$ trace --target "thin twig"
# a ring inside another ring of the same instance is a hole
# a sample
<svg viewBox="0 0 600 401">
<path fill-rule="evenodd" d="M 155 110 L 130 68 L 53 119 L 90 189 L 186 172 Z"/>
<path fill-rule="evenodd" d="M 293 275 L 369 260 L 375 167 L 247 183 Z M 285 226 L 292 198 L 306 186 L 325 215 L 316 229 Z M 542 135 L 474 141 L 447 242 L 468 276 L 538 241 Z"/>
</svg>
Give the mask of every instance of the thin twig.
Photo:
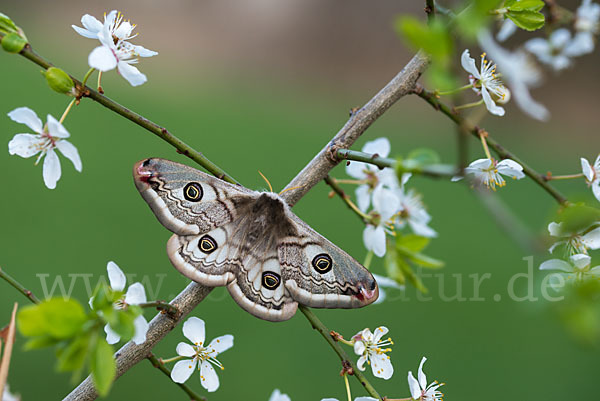
<svg viewBox="0 0 600 401">
<path fill-rule="evenodd" d="M 165 128 L 134 112 L 87 86 L 83 86 L 79 80 L 69 74 L 73 80 L 82 97 L 87 97 L 133 122 L 151 132 L 176 148 L 178 152 L 188 157 L 217 177 L 234 184 L 239 184 L 222 169 L 205 157 L 202 153 L 197 151 L 177 137 L 171 133 Z M 46 69 L 54 66 L 53 64 L 35 52 L 28 43 L 20 53 L 23 56 L 38 65 Z M 0 33 L 0 41 L 4 35 Z"/>
<path fill-rule="evenodd" d="M 425 0 L 425 11 L 427 15 L 427 19 L 429 24 L 433 23 L 435 19 L 435 12 L 436 14 L 435 4 L 434 0 Z"/>
<path fill-rule="evenodd" d="M 299 309 L 306 317 L 312 325 L 312 327 L 320 333 L 331 347 L 334 350 L 341 360 L 343 365 L 348 365 L 352 368 L 352 373 L 359 381 L 370 395 L 378 399 L 382 398 L 360 370 L 358 370 L 356 366 L 348 356 L 337 341 L 334 340 L 330 333 L 330 331 L 317 317 L 310 309 L 302 305 L 299 305 Z"/>
<path fill-rule="evenodd" d="M 29 290 L 28 290 L 21 284 L 7 273 L 0 267 L 0 278 L 3 279 L 29 299 L 32 302 L 36 304 L 40 302 L 38 298 Z"/>
<path fill-rule="evenodd" d="M 15 302 L 14 304 L 10 322 L 8 326 L 6 334 L 4 351 L 1 358 L 0 363 L 0 397 L 3 397 L 5 385 L 6 385 L 9 369 L 10 361 L 14 344 L 15 339 L 16 321 L 16 315 L 18 304 Z"/>
<path fill-rule="evenodd" d="M 364 214 L 358 210 L 354 204 L 351 201 L 349 197 L 339 185 L 333 177 L 327 176 L 325 179 L 325 181 L 332 189 L 344 202 L 363 222 L 367 223 Z"/>
<path fill-rule="evenodd" d="M 559 203 L 564 206 L 568 204 L 568 200 L 557 190 L 552 186 L 546 182 L 545 177 L 537 172 L 526 164 L 510 151 L 506 149 L 492 138 L 488 133 L 485 138 L 488 146 L 495 151 L 498 156 L 503 159 L 509 158 L 520 164 L 523 168 L 523 172 L 532 179 L 555 199 Z M 483 129 L 472 125 L 459 114 L 454 111 L 444 103 L 440 101 L 438 97 L 432 92 L 425 89 L 418 84 L 415 89 L 414 93 L 429 103 L 435 109 L 440 111 L 458 125 L 463 127 L 469 133 L 479 139 Z"/>
<path fill-rule="evenodd" d="M 199 395 L 190 388 L 184 383 L 176 383 L 172 381 L 171 376 L 171 371 L 158 359 L 151 353 L 147 357 L 147 359 L 154 367 L 158 369 L 168 377 L 170 381 L 171 381 L 178 386 L 189 396 L 191 400 L 196 401 L 205 401 L 208 400 L 204 397 Z"/>
</svg>

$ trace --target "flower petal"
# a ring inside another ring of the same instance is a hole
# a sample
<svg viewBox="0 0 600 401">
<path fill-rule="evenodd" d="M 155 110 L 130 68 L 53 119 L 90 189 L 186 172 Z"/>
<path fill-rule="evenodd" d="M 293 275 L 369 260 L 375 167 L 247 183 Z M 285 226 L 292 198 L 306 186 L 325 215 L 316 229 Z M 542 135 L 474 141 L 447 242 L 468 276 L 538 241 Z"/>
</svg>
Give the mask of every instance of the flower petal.
<svg viewBox="0 0 600 401">
<path fill-rule="evenodd" d="M 374 334 L 373 341 L 374 343 L 378 343 L 380 341 L 381 337 L 388 333 L 389 332 L 388 328 L 384 326 L 380 326 L 374 330 Z"/>
<path fill-rule="evenodd" d="M 589 265 L 591 261 L 591 257 L 587 255 L 583 254 L 578 254 L 570 256 L 570 259 L 574 266 L 578 269 L 582 269 Z"/>
<path fill-rule="evenodd" d="M 497 169 L 499 173 L 517 179 L 521 179 L 525 177 L 525 175 L 523 172 L 523 168 L 520 164 L 516 162 L 511 159 L 505 159 L 497 164 Z"/>
<path fill-rule="evenodd" d="M 200 369 L 200 377 L 202 386 L 209 392 L 213 392 L 217 390 L 219 386 L 219 379 L 215 370 L 211 364 L 207 361 L 202 361 Z"/>
<path fill-rule="evenodd" d="M 134 329 L 135 327 L 134 335 L 132 340 L 136 345 L 140 345 L 146 341 L 146 335 L 149 327 L 149 323 L 146 320 L 143 315 L 140 315 L 135 318 L 134 322 Z"/>
<path fill-rule="evenodd" d="M 551 222 L 548 226 L 549 235 L 557 237 L 562 237 L 563 235 L 562 228 L 561 230 L 562 223 Z"/>
<path fill-rule="evenodd" d="M 436 231 L 428 226 L 427 224 L 422 222 L 415 219 L 409 219 L 408 222 L 413 232 L 418 235 L 429 238 L 434 238 L 438 235 Z"/>
<path fill-rule="evenodd" d="M 595 229 L 582 236 L 581 240 L 585 247 L 590 249 L 595 250 L 600 248 L 600 227 L 599 227 Z"/>
<path fill-rule="evenodd" d="M 275 389 L 271 395 L 269 399 L 269 401 L 291 401 L 290 397 L 286 394 L 281 393 L 279 389 Z"/>
<path fill-rule="evenodd" d="M 362 212 L 366 212 L 371 202 L 371 194 L 368 185 L 360 185 L 356 188 L 355 192 L 357 199 L 357 203 L 358 207 Z"/>
<path fill-rule="evenodd" d="M 362 355 L 364 352 L 366 348 L 366 347 L 363 341 L 355 341 L 353 348 L 356 355 Z"/>
<path fill-rule="evenodd" d="M 183 335 L 196 345 L 203 345 L 205 338 L 205 324 L 203 320 L 196 317 L 190 317 L 184 322 L 183 327 Z"/>
<path fill-rule="evenodd" d="M 600 202 L 600 180 L 595 180 L 592 185 L 592 191 L 597 200 L 599 200 Z"/>
<path fill-rule="evenodd" d="M 501 42 L 505 41 L 507 39 L 511 36 L 517 31 L 517 27 L 515 23 L 511 20 L 507 18 L 503 22 L 497 34 L 496 35 L 496 39 Z"/>
<path fill-rule="evenodd" d="M 375 377 L 384 378 L 382 379 L 387 380 L 392 377 L 394 370 L 389 356 L 384 353 L 370 352 L 369 355 L 371 363 L 372 372 Z"/>
<path fill-rule="evenodd" d="M 427 383 L 426 376 L 423 371 L 423 366 L 427 359 L 426 357 L 423 357 L 420 363 L 418 370 L 418 379 L 421 389 L 425 389 L 427 387 Z"/>
<path fill-rule="evenodd" d="M 464 69 L 470 74 L 474 76 L 476 78 L 480 80 L 481 76 L 476 66 L 475 61 L 470 55 L 469 49 L 465 49 L 461 56 L 461 64 L 463 68 Z"/>
<path fill-rule="evenodd" d="M 78 172 L 82 172 L 82 163 L 78 152 L 75 146 L 66 140 L 60 140 L 56 142 L 56 146 L 61 152 L 64 156 L 71 160 L 75 168 Z"/>
<path fill-rule="evenodd" d="M 108 344 L 114 344 L 120 341 L 120 336 L 116 332 L 112 330 L 108 324 L 104 325 L 104 330 L 106 334 L 106 340 Z"/>
<path fill-rule="evenodd" d="M 41 134 L 43 130 L 43 126 L 42 122 L 37 115 L 33 110 L 27 107 L 20 107 L 15 109 L 8 113 L 8 116 L 14 121 L 26 125 L 30 128 L 35 132 Z"/>
<path fill-rule="evenodd" d="M 144 286 L 140 282 L 136 282 L 128 287 L 125 297 L 125 303 L 132 305 L 137 305 L 141 303 L 145 303 L 147 300 Z"/>
<path fill-rule="evenodd" d="M 53 149 L 49 149 L 46 154 L 44 161 L 43 168 L 43 177 L 45 185 L 50 189 L 54 189 L 58 180 L 60 179 L 61 173 L 61 168 L 59 159 L 57 155 Z"/>
<path fill-rule="evenodd" d="M 491 114 L 499 116 L 503 116 L 505 114 L 505 110 L 501 107 L 496 105 L 494 101 L 491 97 L 486 87 L 482 85 L 481 89 L 481 93 L 486 107 Z"/>
<path fill-rule="evenodd" d="M 373 196 L 372 201 L 374 210 L 380 214 L 382 224 L 389 220 L 392 216 L 398 212 L 400 208 L 400 200 L 393 190 L 386 188 L 381 185 L 378 185 L 373 192 Z"/>
<path fill-rule="evenodd" d="M 136 54 L 141 57 L 151 57 L 159 54 L 158 53 L 158 52 L 147 49 L 142 46 L 138 45 L 134 45 L 133 48 Z"/>
<path fill-rule="evenodd" d="M 573 271 L 573 267 L 568 263 L 562 260 L 556 259 L 552 259 L 544 262 L 540 265 L 539 269 L 542 270 L 558 270 L 566 272 L 571 272 Z"/>
<path fill-rule="evenodd" d="M 367 225 L 363 232 L 363 241 L 365 246 L 367 250 L 373 251 L 378 257 L 384 256 L 386 251 L 386 243 L 385 232 L 382 226 L 375 227 L 371 225 Z"/>
<path fill-rule="evenodd" d="M 16 154 L 24 158 L 30 157 L 40 152 L 44 143 L 48 140 L 37 134 L 16 134 L 13 138 L 8 144 L 9 154 L 13 155 Z"/>
<path fill-rule="evenodd" d="M 97 34 L 103 29 L 103 24 L 99 20 L 92 16 L 88 14 L 84 14 L 81 19 L 81 22 L 84 28 L 91 33 L 92 33 L 96 34 L 91 38 L 97 38 Z"/>
<path fill-rule="evenodd" d="M 382 137 L 366 143 L 365 144 L 362 149 L 363 152 L 371 154 L 376 154 L 382 157 L 386 157 L 390 154 L 391 146 L 389 141 L 387 137 Z"/>
<path fill-rule="evenodd" d="M 118 61 L 115 55 L 112 50 L 108 47 L 104 45 L 95 48 L 88 56 L 88 63 L 90 67 L 95 68 L 100 71 L 105 72 L 114 69 L 117 65 Z"/>
<path fill-rule="evenodd" d="M 357 367 L 360 371 L 364 371 L 365 369 L 364 365 L 368 358 L 366 354 L 360 357 L 357 362 Z"/>
<path fill-rule="evenodd" d="M 133 86 L 139 86 L 147 81 L 147 77 L 136 68 L 128 63 L 123 61 L 119 61 L 117 65 L 118 70 L 121 75 Z"/>
<path fill-rule="evenodd" d="M 196 355 L 196 351 L 195 351 L 194 347 L 189 344 L 184 342 L 180 342 L 177 346 L 176 349 L 176 353 L 181 356 L 190 357 L 192 357 Z"/>
<path fill-rule="evenodd" d="M 409 371 L 408 374 L 408 382 L 412 398 L 416 400 L 420 399 L 422 392 L 418 382 L 414 377 L 411 371 Z"/>
<path fill-rule="evenodd" d="M 193 372 L 195 368 L 197 363 L 196 359 L 191 360 L 182 360 L 177 362 L 173 368 L 171 375 L 172 380 L 177 383 L 183 383 L 189 379 Z"/>
<path fill-rule="evenodd" d="M 125 287 L 126 281 L 126 277 L 122 270 L 118 266 L 115 262 L 109 261 L 107 265 L 107 270 L 110 286 L 114 291 L 123 291 Z"/>
<path fill-rule="evenodd" d="M 398 282 L 388 277 L 383 276 L 375 274 L 372 275 L 375 279 L 379 287 L 396 288 L 394 289 L 403 290 L 406 288 L 402 285 L 398 284 Z"/>
<path fill-rule="evenodd" d="M 234 337 L 231 335 L 223 335 L 212 340 L 208 347 L 210 356 L 215 357 L 219 354 L 233 347 L 234 343 Z"/>
<path fill-rule="evenodd" d="M 367 165 L 365 163 L 354 161 L 350 161 L 350 163 L 346 165 L 346 174 L 347 174 L 354 178 L 361 180 L 367 178 L 365 171 L 367 169 Z"/>
</svg>

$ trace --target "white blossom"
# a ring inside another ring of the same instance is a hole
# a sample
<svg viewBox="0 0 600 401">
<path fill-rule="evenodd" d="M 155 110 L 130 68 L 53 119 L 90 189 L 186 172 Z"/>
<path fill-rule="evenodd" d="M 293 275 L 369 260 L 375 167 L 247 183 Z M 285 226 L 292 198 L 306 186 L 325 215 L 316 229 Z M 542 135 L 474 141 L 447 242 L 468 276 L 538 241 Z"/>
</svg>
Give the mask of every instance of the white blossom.
<svg viewBox="0 0 600 401">
<path fill-rule="evenodd" d="M 1 401 L 21 401 L 21 397 L 10 392 L 9 385 L 8 383 L 5 383 L 4 389 L 2 394 Z"/>
<path fill-rule="evenodd" d="M 473 161 L 469 166 L 465 168 L 465 174 L 469 174 L 473 175 L 474 180 L 477 184 L 484 185 L 493 190 L 496 190 L 496 186 L 501 187 L 505 186 L 506 183 L 502 175 L 510 176 L 514 179 L 522 179 L 525 175 L 522 166 L 510 159 L 505 159 L 500 162 L 486 158 Z M 463 178 L 459 176 L 454 176 L 451 181 L 457 181 Z"/>
<path fill-rule="evenodd" d="M 589 249 L 593 250 L 600 249 L 600 226 L 590 230 L 589 228 L 579 233 L 565 232 L 563 228 L 563 223 L 551 222 L 548 226 L 548 230 L 550 235 L 559 239 L 549 249 L 550 254 L 560 245 L 565 245 L 567 254 L 571 255 L 576 254 L 587 254 Z"/>
<path fill-rule="evenodd" d="M 147 77 L 131 64 L 137 64 L 140 57 L 150 57 L 158 54 L 157 52 L 149 50 L 142 46 L 130 44 L 128 41 L 138 35 L 131 34 L 136 26 L 128 21 L 124 21 L 123 15 L 114 10 L 105 17 L 104 23 L 102 23 L 92 16 L 87 14 L 82 17 L 81 21 L 84 29 L 73 25 L 71 26 L 81 35 L 88 38 L 98 39 L 102 45 L 93 50 L 88 57 L 88 62 L 91 67 L 103 72 L 111 70 L 116 67 L 119 73 L 133 86 L 137 86 L 142 84 L 147 81 Z"/>
<path fill-rule="evenodd" d="M 386 227 L 390 222 L 392 218 L 399 210 L 400 201 L 394 191 L 386 188 L 382 185 L 378 185 L 373 192 L 373 211 L 369 214 L 375 221 L 371 224 L 367 224 L 363 232 L 363 241 L 367 250 L 372 251 L 377 257 L 383 257 L 386 252 Z"/>
<path fill-rule="evenodd" d="M 380 400 L 372 397 L 368 397 L 362 396 L 361 397 L 357 397 L 353 400 L 356 401 L 378 401 Z M 325 398 L 320 401 L 339 401 L 338 399 L 334 398 Z"/>
<path fill-rule="evenodd" d="M 498 32 L 496 35 L 496 39 L 501 42 L 505 41 L 506 40 L 516 32 L 518 28 L 516 24 L 511 20 L 507 18 L 505 19 L 504 19 Z"/>
<path fill-rule="evenodd" d="M 599 154 L 595 161 L 593 166 L 589 163 L 587 159 L 583 158 L 580 159 L 581 163 L 582 171 L 588 184 L 592 189 L 594 195 L 600 202 L 600 176 L 599 178 L 600 170 L 600 156 Z"/>
<path fill-rule="evenodd" d="M 183 333 L 186 338 L 192 342 L 192 345 L 182 342 L 177 345 L 176 351 L 178 355 L 185 357 L 192 358 L 178 361 L 175 365 L 171 373 L 171 377 L 174 382 L 183 383 L 188 380 L 197 365 L 200 372 L 200 378 L 201 384 L 207 391 L 212 392 L 216 391 L 219 386 L 219 379 L 213 365 L 222 370 L 224 369 L 223 365 L 216 359 L 219 354 L 232 347 L 234 338 L 232 335 L 223 335 L 212 340 L 208 346 L 205 346 L 205 325 L 204 321 L 196 317 L 189 317 L 183 325 Z"/>
<path fill-rule="evenodd" d="M 275 389 L 271 395 L 269 399 L 269 401 L 291 401 L 290 397 L 286 394 L 281 393 L 279 389 Z"/>
<path fill-rule="evenodd" d="M 600 266 L 591 267 L 591 256 L 584 254 L 576 254 L 569 257 L 569 262 L 559 259 L 552 259 L 544 262 L 539 266 L 540 270 L 557 270 L 562 273 L 554 273 L 562 275 L 566 279 L 572 279 L 576 281 L 582 281 L 586 279 L 600 279 Z"/>
<path fill-rule="evenodd" d="M 495 60 L 504 79 L 511 91 L 511 95 L 523 112 L 538 120 L 547 120 L 549 117 L 549 112 L 544 106 L 534 100 L 529 93 L 530 88 L 538 86 L 541 81 L 541 76 L 540 72 L 532 62 L 526 52 L 522 51 L 511 52 L 499 46 L 493 39 L 488 30 L 482 30 L 478 36 L 478 40 L 481 47 Z"/>
<path fill-rule="evenodd" d="M 563 28 L 553 31 L 547 39 L 543 38 L 537 38 L 531 39 L 524 44 L 524 48 L 533 54 L 543 63 L 549 66 L 556 71 L 562 70 L 572 65 L 571 58 L 583 55 L 589 52 L 588 44 L 583 41 L 572 38 L 570 30 Z"/>
<path fill-rule="evenodd" d="M 50 189 L 54 189 L 61 175 L 61 168 L 59 159 L 55 149 L 59 149 L 64 156 L 71 160 L 76 170 L 82 172 L 82 163 L 76 147 L 66 140 L 70 135 L 63 125 L 52 116 L 48 114 L 46 126 L 43 124 L 34 111 L 26 107 L 20 107 L 8 113 L 8 116 L 14 121 L 26 125 L 37 134 L 21 133 L 15 135 L 8 145 L 9 154 L 13 155 L 16 154 L 24 158 L 28 158 L 37 154 L 39 154 L 35 164 L 37 165 L 42 157 L 46 156 L 43 165 L 43 177 L 45 185 Z"/>
<path fill-rule="evenodd" d="M 346 173 L 354 178 L 365 182 L 358 186 L 356 190 L 357 204 L 360 210 L 364 212 L 368 209 L 371 203 L 371 197 L 374 191 L 378 186 L 382 186 L 387 189 L 394 189 L 398 184 L 395 172 L 390 168 L 381 169 L 374 165 L 356 161 L 352 161 L 346 168 Z M 388 157 L 391 147 L 388 138 L 382 137 L 366 143 L 362 148 L 362 152 L 372 154 L 376 154 L 381 157 Z"/>
<path fill-rule="evenodd" d="M 357 360 L 357 368 L 362 371 L 366 370 L 364 366 L 365 362 L 370 365 L 374 376 L 387 380 L 392 377 L 394 370 L 390 358 L 386 353 L 390 352 L 392 348 L 383 348 L 394 344 L 390 337 L 382 340 L 382 336 L 388 333 L 388 329 L 384 326 L 379 326 L 373 334 L 367 327 L 352 337 L 354 341 L 354 352 L 361 357 Z"/>
<path fill-rule="evenodd" d="M 115 309 L 125 309 L 130 305 L 138 305 L 146 302 L 147 300 L 144 287 L 140 282 L 136 282 L 128 287 L 126 292 L 121 299 L 116 302 L 114 306 Z M 123 292 L 126 284 L 126 278 L 124 273 L 115 262 L 111 261 L 107 265 L 107 270 L 110 286 L 113 291 Z M 134 334 L 131 340 L 138 345 L 146 342 L 146 335 L 149 325 L 143 315 L 138 315 L 134 321 Z M 111 329 L 110 325 L 106 324 L 104 328 L 106 335 L 106 339 L 109 344 L 114 344 L 120 341 L 120 335 Z M 92 299 L 90 299 L 90 307 L 92 304 Z"/>
<path fill-rule="evenodd" d="M 411 174 L 404 174 L 402 178 L 402 182 L 400 187 L 396 191 L 400 204 L 398 216 L 396 224 L 399 228 L 403 228 L 407 224 L 415 234 L 425 237 L 432 238 L 437 236 L 437 232 L 428 226 L 429 222 L 431 221 L 431 217 L 425 208 L 420 195 L 412 188 L 407 190 L 405 185 Z"/>
<path fill-rule="evenodd" d="M 481 54 L 481 63 L 479 71 L 476 66 L 475 61 L 470 55 L 469 50 L 466 48 L 461 57 L 461 62 L 462 66 L 470 75 L 471 82 L 476 93 L 481 95 L 487 108 L 490 113 L 499 116 L 503 116 L 506 111 L 495 103 L 505 104 L 508 99 L 509 93 L 507 89 L 499 78 L 496 71 L 496 65 L 486 59 L 486 53 Z"/>
<path fill-rule="evenodd" d="M 441 401 L 443 398 L 443 394 L 437 389 L 444 385 L 444 383 L 439 383 L 435 381 L 427 385 L 427 381 L 426 376 L 423 371 L 423 365 L 428 358 L 423 357 L 418 370 L 418 380 L 413 376 L 412 371 L 408 371 L 408 381 L 411 395 L 414 400 L 429 401 Z"/>
<path fill-rule="evenodd" d="M 581 49 L 585 50 L 585 53 L 590 53 L 594 50 L 595 42 L 595 35 L 599 33 L 600 27 L 599 21 L 600 19 L 600 5 L 596 3 L 592 3 L 591 0 L 583 0 L 583 1 L 579 8 L 577 9 L 575 22 L 574 26 L 576 31 L 574 41 L 578 42 Z"/>
</svg>

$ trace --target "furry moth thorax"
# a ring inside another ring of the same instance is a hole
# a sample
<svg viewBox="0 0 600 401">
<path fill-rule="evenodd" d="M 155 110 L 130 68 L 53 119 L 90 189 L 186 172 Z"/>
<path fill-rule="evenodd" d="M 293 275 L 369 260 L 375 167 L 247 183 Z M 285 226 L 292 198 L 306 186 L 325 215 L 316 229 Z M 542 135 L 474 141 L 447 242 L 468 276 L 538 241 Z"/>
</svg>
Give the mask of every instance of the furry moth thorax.
<svg viewBox="0 0 600 401">
<path fill-rule="evenodd" d="M 184 165 L 163 159 L 151 158 L 136 163 L 133 170 L 134 180 L 137 188 L 160 222 L 175 234 L 168 240 L 167 251 L 172 264 L 188 278 L 206 286 L 226 286 L 237 303 L 247 311 L 262 319 L 273 321 L 287 320 L 295 314 L 298 303 L 316 308 L 356 308 L 370 304 L 378 298 L 378 287 L 371 273 L 346 253 L 311 228 L 294 214 L 280 196 L 271 192 L 258 192 L 228 183 Z"/>
</svg>

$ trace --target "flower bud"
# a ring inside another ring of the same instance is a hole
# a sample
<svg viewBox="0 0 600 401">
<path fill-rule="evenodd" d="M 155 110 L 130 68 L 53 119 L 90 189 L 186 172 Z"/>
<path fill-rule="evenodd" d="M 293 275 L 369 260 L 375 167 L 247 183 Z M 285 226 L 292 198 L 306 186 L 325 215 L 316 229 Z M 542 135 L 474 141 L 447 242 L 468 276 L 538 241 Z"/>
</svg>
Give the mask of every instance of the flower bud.
<svg viewBox="0 0 600 401">
<path fill-rule="evenodd" d="M 62 70 L 55 67 L 51 67 L 46 70 L 44 74 L 47 82 L 51 89 L 59 93 L 66 94 L 74 95 L 74 83 L 70 76 Z"/>
<path fill-rule="evenodd" d="M 1 41 L 1 45 L 4 50 L 10 53 L 18 53 L 26 46 L 27 42 L 24 38 L 17 33 L 11 32 L 4 36 Z"/>
</svg>

